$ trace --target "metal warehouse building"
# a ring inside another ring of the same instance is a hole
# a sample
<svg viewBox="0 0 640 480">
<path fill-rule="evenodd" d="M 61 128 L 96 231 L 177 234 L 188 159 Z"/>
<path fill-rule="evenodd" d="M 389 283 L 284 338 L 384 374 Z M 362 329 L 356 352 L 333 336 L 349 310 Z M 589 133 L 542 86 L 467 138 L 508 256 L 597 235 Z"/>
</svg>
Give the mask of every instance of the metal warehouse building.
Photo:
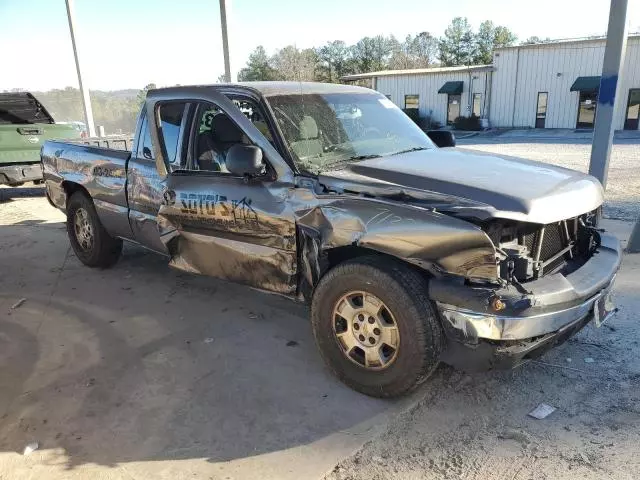
<svg viewBox="0 0 640 480">
<path fill-rule="evenodd" d="M 418 108 L 421 116 L 429 116 L 442 124 L 451 123 L 458 116 L 468 116 L 472 114 L 485 119 L 494 127 L 569 128 L 592 128 L 595 116 L 600 78 L 605 47 L 605 39 L 570 40 L 502 48 L 495 50 L 492 65 L 371 72 L 343 77 L 345 81 L 368 81 L 371 87 L 386 95 L 400 108 Z M 613 128 L 635 130 L 639 128 L 640 106 L 640 34 L 628 38 L 623 76 L 619 84 Z"/>
</svg>

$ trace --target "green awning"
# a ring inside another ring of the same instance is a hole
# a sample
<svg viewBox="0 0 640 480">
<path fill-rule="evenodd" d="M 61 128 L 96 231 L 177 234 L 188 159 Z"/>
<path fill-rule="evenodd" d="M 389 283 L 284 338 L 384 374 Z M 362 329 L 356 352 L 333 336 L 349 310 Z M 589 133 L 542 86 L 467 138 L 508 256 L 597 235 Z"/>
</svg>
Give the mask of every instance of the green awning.
<svg viewBox="0 0 640 480">
<path fill-rule="evenodd" d="M 586 76 L 584 77 L 578 77 L 571 86 L 570 91 L 576 91 L 597 92 L 599 89 L 601 76 Z"/>
<path fill-rule="evenodd" d="M 461 94 L 463 90 L 463 81 L 447 81 L 438 91 L 439 94 Z"/>
</svg>

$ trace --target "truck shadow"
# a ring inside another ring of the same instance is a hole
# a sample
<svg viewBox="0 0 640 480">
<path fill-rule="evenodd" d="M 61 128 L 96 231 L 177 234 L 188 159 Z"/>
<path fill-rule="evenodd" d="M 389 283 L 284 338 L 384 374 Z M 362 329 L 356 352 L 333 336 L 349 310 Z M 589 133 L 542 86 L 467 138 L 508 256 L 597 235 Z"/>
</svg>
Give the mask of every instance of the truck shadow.
<svg viewBox="0 0 640 480">
<path fill-rule="evenodd" d="M 40 185 L 29 185 L 31 186 L 11 187 L 0 187 L 0 203 L 8 202 L 16 199 L 23 198 L 40 197 L 45 195 L 45 191 L 44 186 Z"/>
<path fill-rule="evenodd" d="M 121 261 L 111 270 L 95 270 L 82 266 L 69 250 L 62 224 L 4 226 L 0 241 L 9 255 L 3 262 L 16 276 L 0 281 L 0 306 L 10 305 L 16 297 L 28 300 L 0 325 L 8 328 L 7 341 L 19 346 L 23 352 L 17 362 L 5 362 L 10 385 L 5 393 L 6 414 L 0 421 L 0 450 L 21 452 L 26 444 L 37 439 L 41 449 L 53 450 L 46 462 L 70 469 L 89 463 L 112 466 L 122 462 L 206 458 L 210 462 L 230 461 L 311 444 L 334 433 L 347 431 L 385 411 L 393 403 L 365 397 L 343 386 L 326 371 L 313 342 L 305 308 L 288 300 L 209 278 L 193 276 L 168 269 L 166 259 L 136 247 L 127 247 Z M 20 237 L 36 240 L 26 248 L 20 248 Z"/>
<path fill-rule="evenodd" d="M 0 365 L 12 365 L 0 377 L 0 420 L 5 418 L 12 402 L 19 401 L 19 397 L 25 390 L 25 383 L 32 374 L 39 357 L 38 344 L 35 336 L 25 327 L 9 320 L 9 315 L 7 319 L 0 322 Z"/>
</svg>

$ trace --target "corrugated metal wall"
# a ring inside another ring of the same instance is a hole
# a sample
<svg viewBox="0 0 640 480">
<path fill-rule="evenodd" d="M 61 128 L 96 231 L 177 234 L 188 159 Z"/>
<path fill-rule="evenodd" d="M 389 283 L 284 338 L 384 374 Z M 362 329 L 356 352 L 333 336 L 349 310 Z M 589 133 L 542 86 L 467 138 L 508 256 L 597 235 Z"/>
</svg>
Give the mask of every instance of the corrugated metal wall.
<svg viewBox="0 0 640 480">
<path fill-rule="evenodd" d="M 460 72 L 383 76 L 377 77 L 376 90 L 385 95 L 389 95 L 391 100 L 400 108 L 404 108 L 404 95 L 419 95 L 419 108 L 421 117 L 429 115 L 435 120 L 446 125 L 447 107 L 447 95 L 437 93 L 446 81 L 463 81 L 463 92 L 461 96 L 461 115 L 467 116 L 471 115 L 470 103 L 472 99 L 470 92 L 470 82 L 472 82 L 472 93 L 478 93 L 482 95 L 482 104 L 481 117 L 485 114 L 485 89 L 485 78 L 492 73 L 483 71 L 472 71 L 470 76 L 468 72 Z"/>
<path fill-rule="evenodd" d="M 480 93 L 482 97 L 482 117 L 488 116 L 493 127 L 535 127 L 538 92 L 549 92 L 545 128 L 575 128 L 578 112 L 579 92 L 570 92 L 570 87 L 578 76 L 599 76 L 601 72 L 605 46 L 605 40 L 581 41 L 554 43 L 503 49 L 497 51 L 494 55 L 494 72 L 472 71 L 473 82 L 472 93 Z M 404 109 L 404 95 L 419 95 L 419 109 L 422 116 L 431 115 L 433 119 L 445 124 L 447 113 L 447 95 L 436 93 L 446 81 L 464 81 L 460 111 L 462 115 L 470 115 L 470 74 L 465 71 L 422 74 L 377 76 L 376 90 L 390 97 L 395 104 Z M 640 88 L 640 37 L 633 37 L 628 40 L 623 77 L 619 84 L 614 121 L 614 128 L 618 130 L 624 127 L 629 90 L 633 88 Z M 488 77 L 488 85 L 485 93 L 485 81 Z M 485 103 L 490 99 L 490 107 Z"/>
<path fill-rule="evenodd" d="M 540 45 L 500 50 L 494 54 L 494 65 L 495 69 L 492 89 L 491 112 L 490 117 L 491 125 L 497 127 L 534 127 L 538 92 L 548 92 L 548 104 L 545 128 L 575 128 L 578 112 L 579 92 L 570 92 L 570 87 L 578 76 L 599 76 L 601 73 L 605 44 L 604 40 L 554 44 Z M 614 129 L 623 129 L 629 92 L 629 88 L 640 88 L 640 38 L 635 37 L 628 40 L 623 77 L 619 84 L 614 121 Z"/>
</svg>

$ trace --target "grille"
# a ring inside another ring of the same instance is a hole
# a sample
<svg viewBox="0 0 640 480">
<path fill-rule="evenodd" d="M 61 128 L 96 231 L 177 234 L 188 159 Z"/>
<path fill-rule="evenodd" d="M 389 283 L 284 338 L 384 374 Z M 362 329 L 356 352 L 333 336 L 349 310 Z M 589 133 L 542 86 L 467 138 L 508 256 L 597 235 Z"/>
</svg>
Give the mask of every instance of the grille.
<svg viewBox="0 0 640 480">
<path fill-rule="evenodd" d="M 543 262 L 548 260 L 558 253 L 565 245 L 564 236 L 559 223 L 557 224 L 553 224 L 545 226 L 545 231 L 541 248 L 540 259 Z"/>
<path fill-rule="evenodd" d="M 540 247 L 540 261 L 544 262 L 550 259 L 564 248 L 567 244 L 561 223 L 551 224 L 545 226 L 544 235 L 542 235 L 540 230 L 529 234 L 524 237 L 524 243 L 530 253 L 531 257 L 535 258 L 541 235 L 542 237 L 542 244 Z"/>
<path fill-rule="evenodd" d="M 565 234 L 563 222 L 559 222 L 554 224 L 549 224 L 544 227 L 544 235 L 542 235 L 542 229 L 530 233 L 524 236 L 524 244 L 528 249 L 530 257 L 535 260 L 540 240 L 542 236 L 542 243 L 540 246 L 540 254 L 539 261 L 543 263 L 551 259 L 555 256 L 568 245 Z M 542 274 L 554 272 L 565 264 L 565 254 L 547 264 L 543 269 Z M 572 233 L 573 229 L 569 227 L 570 236 L 573 237 Z"/>
<path fill-rule="evenodd" d="M 544 267 L 544 274 L 552 273 L 553 272 L 565 264 L 565 260 L 564 256 L 562 256 L 558 258 L 549 263 L 548 265 Z"/>
<path fill-rule="evenodd" d="M 504 228 L 500 233 L 502 252 L 507 255 L 500 265 L 502 277 L 508 280 L 510 275 L 522 283 L 548 274 L 554 273 L 568 265 L 573 265 L 572 259 L 580 260 L 589 258 L 592 254 L 590 229 L 593 224 L 594 212 L 589 212 L 580 216 L 542 226 L 530 224 L 522 224 L 513 229 Z"/>
</svg>

